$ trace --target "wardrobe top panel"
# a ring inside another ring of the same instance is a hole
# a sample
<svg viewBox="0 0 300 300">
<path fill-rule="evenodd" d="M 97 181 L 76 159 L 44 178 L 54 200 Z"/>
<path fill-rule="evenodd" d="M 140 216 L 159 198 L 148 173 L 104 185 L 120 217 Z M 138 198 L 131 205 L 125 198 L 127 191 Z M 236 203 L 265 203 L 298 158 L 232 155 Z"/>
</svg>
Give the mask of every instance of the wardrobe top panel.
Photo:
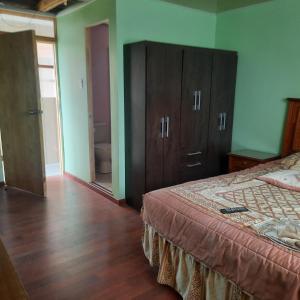
<svg viewBox="0 0 300 300">
<path fill-rule="evenodd" d="M 146 45 L 144 46 L 151 45 L 166 45 L 170 46 L 171 45 L 175 47 L 180 47 L 184 49 L 196 49 L 206 51 L 204 52 L 210 51 L 214 53 L 220 52 L 225 53 L 231 54 L 231 55 L 235 54 L 238 55 L 238 52 L 233 50 L 227 50 L 211 48 L 207 48 L 194 46 L 190 46 L 186 45 L 176 44 L 161 42 L 157 42 L 153 41 L 143 40 L 144 41 L 139 41 L 131 43 L 128 43 L 124 44 L 124 47 L 132 46 L 137 45 Z"/>
</svg>

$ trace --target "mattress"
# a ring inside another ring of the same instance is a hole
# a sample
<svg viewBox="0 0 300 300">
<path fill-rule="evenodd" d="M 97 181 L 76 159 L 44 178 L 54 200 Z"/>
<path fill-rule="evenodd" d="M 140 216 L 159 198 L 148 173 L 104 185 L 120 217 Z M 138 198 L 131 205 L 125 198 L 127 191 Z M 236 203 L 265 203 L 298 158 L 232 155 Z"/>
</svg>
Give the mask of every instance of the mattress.
<svg viewBox="0 0 300 300">
<path fill-rule="evenodd" d="M 144 199 L 142 216 L 145 224 L 152 226 L 160 235 L 193 256 L 197 260 L 235 283 L 248 293 L 260 299 L 273 300 L 293 300 L 300 299 L 300 252 L 294 251 L 257 234 L 253 227 L 267 218 L 289 218 L 295 220 L 300 220 L 300 193 L 280 188 L 256 179 L 256 177 L 282 169 L 281 161 L 276 161 L 240 172 L 230 174 L 192 182 L 177 186 L 154 191 L 144 195 Z M 224 215 L 219 212 L 220 207 L 246 206 L 250 212 L 237 213 L 229 215 Z"/>
</svg>

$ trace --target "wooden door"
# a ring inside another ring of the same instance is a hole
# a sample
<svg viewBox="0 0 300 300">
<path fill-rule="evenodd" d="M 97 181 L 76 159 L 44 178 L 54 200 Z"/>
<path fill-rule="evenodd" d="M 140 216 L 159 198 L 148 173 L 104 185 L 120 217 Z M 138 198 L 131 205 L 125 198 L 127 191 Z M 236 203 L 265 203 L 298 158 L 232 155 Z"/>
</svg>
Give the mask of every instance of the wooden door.
<svg viewBox="0 0 300 300">
<path fill-rule="evenodd" d="M 166 70 L 164 87 L 166 94 L 163 99 L 165 108 L 165 125 L 164 148 L 164 186 L 171 186 L 179 183 L 180 179 L 180 163 L 179 165 L 180 157 L 180 113 L 181 95 L 182 73 L 182 63 L 183 51 L 181 47 L 178 47 L 170 45 L 164 49 L 165 53 L 165 66 Z"/>
<path fill-rule="evenodd" d="M 33 31 L 4 34 L 0 36 L 0 80 L 1 84 L 0 95 L 0 124 L 6 185 L 18 188 L 40 195 L 44 196 L 44 184 L 45 180 L 44 159 L 42 133 L 40 95 L 38 75 L 36 44 L 35 36 Z"/>
<path fill-rule="evenodd" d="M 233 117 L 235 90 L 237 62 L 237 54 L 234 52 L 226 52 L 221 51 L 214 54 L 213 65 L 211 99 L 210 119 L 208 148 L 209 176 L 215 176 L 227 172 L 228 164 L 227 159 L 227 155 L 231 148 Z"/>
<path fill-rule="evenodd" d="M 175 183 L 178 179 L 178 151 L 180 110 L 181 84 L 182 50 L 174 46 L 154 43 L 147 46 L 147 100 L 146 109 L 147 113 L 146 128 L 146 190 L 148 191 L 160 188 Z"/>
<path fill-rule="evenodd" d="M 181 111 L 181 182 L 199 179 L 206 176 L 207 162 L 207 146 L 209 118 L 211 83 L 212 61 L 212 52 L 204 49 L 190 48 L 184 49 L 183 64 L 182 94 Z"/>
</svg>

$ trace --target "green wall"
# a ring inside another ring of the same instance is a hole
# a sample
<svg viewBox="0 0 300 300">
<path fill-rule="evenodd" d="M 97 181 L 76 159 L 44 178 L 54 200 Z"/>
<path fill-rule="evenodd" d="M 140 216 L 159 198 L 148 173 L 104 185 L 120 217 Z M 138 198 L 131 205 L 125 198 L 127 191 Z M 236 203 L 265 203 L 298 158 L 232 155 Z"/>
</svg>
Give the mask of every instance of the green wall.
<svg viewBox="0 0 300 300">
<path fill-rule="evenodd" d="M 88 110 L 86 85 L 80 90 L 80 81 L 83 77 L 86 84 L 85 52 L 84 27 L 107 18 L 110 18 L 110 44 L 111 48 L 110 56 L 112 75 L 111 73 L 112 137 L 113 161 L 113 193 L 116 198 L 125 198 L 125 155 L 124 122 L 123 43 L 148 39 L 148 40 L 169 42 L 208 47 L 213 47 L 215 42 L 216 15 L 155 0 L 96 0 L 95 2 L 69 14 L 58 17 L 58 56 L 61 96 L 65 162 L 65 170 L 70 173 L 86 181 L 90 181 L 88 138 Z M 117 23 L 115 19 L 115 11 L 117 16 Z"/>
<path fill-rule="evenodd" d="M 234 10 L 224 13 L 218 14 L 217 20 L 216 43 L 216 48 L 236 49 L 239 53 L 239 59 L 234 119 L 233 148 L 237 149 L 245 147 L 274 153 L 280 151 L 284 120 L 287 104 L 285 100 L 288 97 L 300 97 L 300 41 L 299 37 L 300 25 L 299 13 L 300 9 L 300 0 L 275 0 L 270 2 L 241 9 Z"/>
<path fill-rule="evenodd" d="M 143 40 L 148 40 L 208 47 L 215 47 L 239 51 L 239 58 L 233 134 L 233 148 L 237 149 L 246 147 L 269 152 L 279 152 L 286 108 L 286 97 L 300 97 L 300 90 L 298 80 L 300 76 L 300 39 L 298 42 L 298 34 L 300 27 L 300 19 L 297 15 L 300 5 L 299 0 L 276 0 L 257 5 L 221 13 L 217 15 L 168 3 L 158 0 L 97 0 L 81 9 L 58 18 L 58 52 L 62 107 L 65 162 L 65 170 L 86 181 L 90 181 L 88 138 L 88 114 L 86 81 L 84 27 L 108 18 L 110 22 L 111 98 L 112 112 L 113 186 L 113 193 L 116 198 L 123 198 L 125 193 L 125 158 L 124 121 L 123 48 L 125 43 Z M 80 88 L 80 78 L 84 79 L 84 89 Z"/>
<path fill-rule="evenodd" d="M 119 134 L 117 110 L 116 52 L 116 40 L 115 1 L 109 0 L 98 0 L 82 8 L 57 17 L 58 43 L 58 60 L 61 98 L 64 156 L 65 171 L 70 173 L 78 177 L 87 182 L 91 182 L 90 167 L 89 138 L 88 122 L 89 123 L 87 94 L 85 32 L 87 26 L 94 25 L 105 20 L 109 20 L 110 50 L 110 70 L 111 92 L 112 118 L 112 135 L 113 161 L 113 190 L 116 197 L 122 197 L 119 188 L 119 168 L 118 155 Z M 83 87 L 81 87 L 81 80 L 83 80 Z"/>
<path fill-rule="evenodd" d="M 269 152 L 279 152 L 286 108 L 286 97 L 300 97 L 299 79 L 300 75 L 300 42 L 299 38 L 300 20 L 298 15 L 300 4 L 299 0 L 276 0 L 257 5 L 221 13 L 217 15 L 196 10 L 157 0 L 97 0 L 82 8 L 58 17 L 58 58 L 61 95 L 62 120 L 64 144 L 65 170 L 86 181 L 90 181 L 88 130 L 88 108 L 86 82 L 85 27 L 108 19 L 110 23 L 110 49 L 112 125 L 113 173 L 113 193 L 116 198 L 124 198 L 125 167 L 124 154 L 125 150 L 124 129 L 123 44 L 140 40 L 149 40 L 208 47 L 215 47 L 239 51 L 239 58 L 233 134 L 233 149 L 246 147 Z M 83 78 L 83 89 L 79 86 Z M 0 182 L 3 177 L 0 169 Z"/>
</svg>

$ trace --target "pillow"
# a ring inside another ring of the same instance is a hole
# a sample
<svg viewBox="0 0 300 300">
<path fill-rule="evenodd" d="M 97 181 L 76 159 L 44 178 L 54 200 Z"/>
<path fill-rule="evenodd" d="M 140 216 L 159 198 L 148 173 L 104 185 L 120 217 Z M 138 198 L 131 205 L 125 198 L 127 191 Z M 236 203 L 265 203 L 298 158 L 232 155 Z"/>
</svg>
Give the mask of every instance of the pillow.
<svg viewBox="0 0 300 300">
<path fill-rule="evenodd" d="M 290 190 L 300 192 L 300 171 L 294 170 L 281 170 L 274 172 L 270 173 L 257 177 L 257 179 L 278 187 Z"/>
<path fill-rule="evenodd" d="M 300 152 L 299 152 L 292 154 L 281 160 L 281 164 L 285 169 L 296 170 L 300 171 Z"/>
</svg>

